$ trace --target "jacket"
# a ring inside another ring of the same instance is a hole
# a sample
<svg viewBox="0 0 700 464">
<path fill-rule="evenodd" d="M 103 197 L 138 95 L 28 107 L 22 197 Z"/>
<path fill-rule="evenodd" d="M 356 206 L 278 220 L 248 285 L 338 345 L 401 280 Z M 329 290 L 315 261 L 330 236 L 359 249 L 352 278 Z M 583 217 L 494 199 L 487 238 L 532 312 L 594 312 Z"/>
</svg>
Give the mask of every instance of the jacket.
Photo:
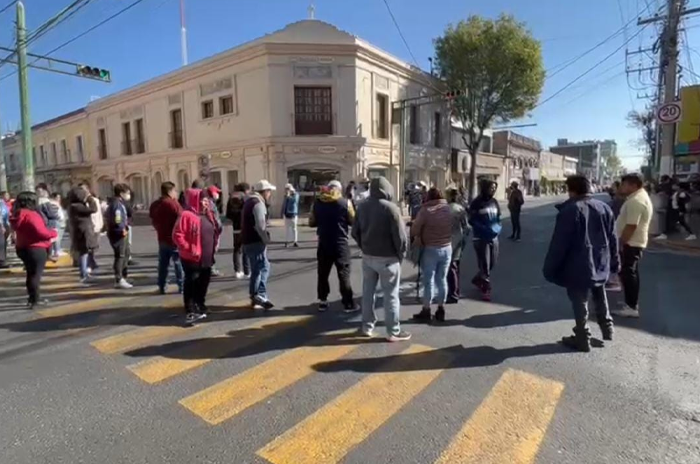
<svg viewBox="0 0 700 464">
<path fill-rule="evenodd" d="M 201 220 L 201 189 L 187 189 L 185 193 L 185 200 L 187 207 L 181 214 L 172 232 L 172 240 L 178 251 L 182 260 L 193 263 L 199 263 L 201 259 L 202 255 Z M 206 213 L 214 227 L 215 231 L 215 235 L 213 243 L 217 243 L 221 230 L 218 226 L 214 216 L 214 212 L 210 210 Z"/>
<path fill-rule="evenodd" d="M 392 203 L 393 187 L 384 177 L 378 177 L 371 180 L 370 187 L 370 197 L 359 205 L 352 231 L 352 235 L 365 255 L 377 257 L 394 257 L 401 261 L 405 258 L 408 243 L 406 232 L 398 206 Z"/>
<path fill-rule="evenodd" d="M 257 243 L 269 244 L 270 240 L 270 236 L 267 227 L 268 211 L 264 200 L 261 195 L 257 193 L 252 193 L 245 201 L 241 216 L 242 244 L 247 245 Z"/>
<path fill-rule="evenodd" d="M 120 197 L 114 197 L 111 201 L 107 209 L 105 216 L 106 230 L 108 238 L 112 243 L 119 241 L 125 236 L 129 226 L 129 215 L 126 203 Z"/>
<path fill-rule="evenodd" d="M 46 227 L 43 217 L 36 211 L 25 209 L 21 209 L 10 219 L 12 227 L 16 234 L 16 249 L 40 248 L 47 249 L 51 246 L 51 241 L 57 237 L 57 231 Z"/>
<path fill-rule="evenodd" d="M 469 206 L 469 224 L 473 227 L 474 240 L 486 241 L 490 242 L 497 238 L 501 231 L 501 215 L 500 206 L 497 200 L 493 198 L 487 198 L 480 195 L 473 200 Z"/>
<path fill-rule="evenodd" d="M 98 247 L 98 243 L 97 236 L 94 231 L 91 215 L 98 211 L 99 209 L 95 202 L 88 202 L 88 193 L 80 187 L 75 187 L 70 191 L 68 196 L 69 202 L 69 219 L 71 228 L 72 248 L 80 254 L 85 254 Z"/>
<path fill-rule="evenodd" d="M 103 231 L 105 226 L 104 221 L 104 214 L 99 199 L 94 197 L 90 197 L 89 200 L 95 204 L 97 211 L 91 215 L 91 220 L 93 225 L 93 229 L 94 233 L 100 235 Z"/>
<path fill-rule="evenodd" d="M 461 258 L 463 249 L 467 242 L 467 238 L 471 231 L 468 222 L 466 209 L 459 203 L 449 203 L 451 213 L 452 225 L 451 241 L 452 249 L 452 261 L 459 261 Z"/>
<path fill-rule="evenodd" d="M 411 228 L 411 237 L 418 238 L 420 246 L 429 247 L 444 247 L 452 244 L 452 215 L 450 207 L 445 199 L 429 201 L 423 204 L 416 218 L 413 222 Z"/>
<path fill-rule="evenodd" d="M 322 192 L 314 202 L 309 219 L 309 227 L 317 227 L 317 235 L 319 239 L 319 248 L 328 249 L 334 249 L 340 246 L 348 245 L 349 231 L 355 219 L 355 212 L 351 202 L 344 198 L 339 190 L 331 189 Z"/>
<path fill-rule="evenodd" d="M 509 210 L 519 211 L 524 203 L 524 199 L 522 190 L 518 189 L 512 189 L 508 197 L 508 206 Z"/>
<path fill-rule="evenodd" d="M 293 218 L 298 216 L 299 210 L 299 197 L 298 193 L 294 192 L 290 195 L 285 197 L 283 201 L 282 212 L 282 216 L 285 218 Z"/>
<path fill-rule="evenodd" d="M 49 198 L 42 198 L 44 197 L 38 199 L 38 211 L 43 218 L 47 226 L 52 229 L 56 229 L 58 227 L 58 223 L 60 219 L 60 208 L 56 203 L 51 202 Z"/>
<path fill-rule="evenodd" d="M 174 244 L 172 237 L 173 231 L 179 217 L 183 210 L 178 201 L 169 197 L 162 197 L 152 203 L 149 209 L 149 214 L 152 224 L 156 231 L 159 244 L 167 245 L 172 247 Z"/>
<path fill-rule="evenodd" d="M 243 210 L 243 206 L 245 202 L 245 192 L 233 192 L 230 197 L 227 204 L 226 212 L 226 216 L 232 223 L 234 233 L 241 232 L 241 215 Z"/>
<path fill-rule="evenodd" d="M 0 229 L 8 230 L 10 226 L 10 208 L 4 200 L 0 200 Z"/>
<path fill-rule="evenodd" d="M 614 214 L 608 205 L 589 196 L 584 197 L 572 198 L 557 206 L 559 211 L 543 270 L 544 277 L 550 282 L 566 288 L 586 288 L 607 283 L 611 271 L 616 274 L 619 270 L 618 243 L 614 233 Z"/>
</svg>

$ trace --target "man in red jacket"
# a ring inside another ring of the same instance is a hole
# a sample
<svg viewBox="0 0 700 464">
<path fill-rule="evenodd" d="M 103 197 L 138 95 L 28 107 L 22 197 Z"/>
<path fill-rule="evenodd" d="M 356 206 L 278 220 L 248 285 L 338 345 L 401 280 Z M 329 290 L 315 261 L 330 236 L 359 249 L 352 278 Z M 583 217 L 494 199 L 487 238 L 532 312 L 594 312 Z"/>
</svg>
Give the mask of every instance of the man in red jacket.
<svg viewBox="0 0 700 464">
<path fill-rule="evenodd" d="M 177 247 L 175 245 L 172 238 L 173 230 L 180 214 L 182 213 L 183 208 L 177 200 L 178 196 L 175 186 L 172 182 L 164 182 L 161 186 L 161 197 L 150 205 L 150 217 L 154 228 L 156 229 L 159 247 L 158 277 L 157 281 L 159 293 L 165 295 L 170 261 L 172 261 L 175 273 L 179 293 L 183 292 L 183 271 Z"/>
</svg>

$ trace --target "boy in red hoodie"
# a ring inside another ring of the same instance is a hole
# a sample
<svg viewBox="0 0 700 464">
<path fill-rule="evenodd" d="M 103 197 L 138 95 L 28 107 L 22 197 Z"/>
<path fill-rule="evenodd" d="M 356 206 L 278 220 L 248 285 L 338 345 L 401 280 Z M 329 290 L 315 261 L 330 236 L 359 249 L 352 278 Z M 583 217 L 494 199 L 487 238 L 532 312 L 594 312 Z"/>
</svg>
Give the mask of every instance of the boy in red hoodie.
<svg viewBox="0 0 700 464">
<path fill-rule="evenodd" d="M 183 209 L 179 202 L 177 201 L 178 195 L 175 185 L 171 182 L 164 182 L 161 186 L 161 197 L 151 204 L 149 212 L 153 227 L 156 228 L 159 247 L 158 270 L 158 290 L 160 294 L 166 294 L 166 282 L 168 274 L 169 263 L 172 261 L 175 273 L 179 294 L 183 292 L 183 271 L 177 249 L 172 238 L 174 228 Z"/>
<path fill-rule="evenodd" d="M 173 241 L 179 252 L 185 276 L 183 290 L 184 303 L 186 315 L 185 324 L 190 326 L 206 318 L 207 310 L 205 302 L 211 275 L 216 247 L 221 230 L 215 217 L 206 191 L 199 189 L 188 189 L 185 193 L 185 201 L 186 207 L 175 226 L 173 233 Z"/>
<path fill-rule="evenodd" d="M 37 195 L 32 192 L 22 192 L 17 196 L 15 208 L 10 221 L 13 230 L 16 234 L 16 250 L 26 269 L 26 286 L 28 294 L 28 306 L 31 310 L 38 305 L 45 305 L 48 301 L 40 299 L 40 286 L 41 280 L 48 256 L 48 251 L 52 243 L 57 237 L 57 231 L 47 228 L 43 218 L 37 210 Z"/>
</svg>

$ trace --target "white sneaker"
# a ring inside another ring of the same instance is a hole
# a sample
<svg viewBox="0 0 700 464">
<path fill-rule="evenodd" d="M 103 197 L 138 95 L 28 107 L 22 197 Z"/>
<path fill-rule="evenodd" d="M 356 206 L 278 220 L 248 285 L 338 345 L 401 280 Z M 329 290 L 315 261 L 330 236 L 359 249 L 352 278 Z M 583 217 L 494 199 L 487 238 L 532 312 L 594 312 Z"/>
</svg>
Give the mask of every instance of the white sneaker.
<svg viewBox="0 0 700 464">
<path fill-rule="evenodd" d="M 124 279 L 122 278 L 119 282 L 115 284 L 115 288 L 122 289 L 129 289 L 133 288 L 133 285 L 129 283 Z"/>
<path fill-rule="evenodd" d="M 236 272 L 235 274 L 235 278 L 238 280 L 242 280 L 244 277 L 244 276 L 243 272 Z"/>
<path fill-rule="evenodd" d="M 697 236 L 694 234 L 689 234 L 691 235 L 687 236 L 685 240 L 688 241 L 693 241 L 697 240 Z"/>
<path fill-rule="evenodd" d="M 665 234 L 660 234 L 660 235 L 654 238 L 654 240 L 667 240 L 668 238 L 669 237 Z"/>
<path fill-rule="evenodd" d="M 614 315 L 627 318 L 639 318 L 639 311 L 632 308 L 625 304 L 622 308 L 614 309 L 610 312 Z"/>
</svg>

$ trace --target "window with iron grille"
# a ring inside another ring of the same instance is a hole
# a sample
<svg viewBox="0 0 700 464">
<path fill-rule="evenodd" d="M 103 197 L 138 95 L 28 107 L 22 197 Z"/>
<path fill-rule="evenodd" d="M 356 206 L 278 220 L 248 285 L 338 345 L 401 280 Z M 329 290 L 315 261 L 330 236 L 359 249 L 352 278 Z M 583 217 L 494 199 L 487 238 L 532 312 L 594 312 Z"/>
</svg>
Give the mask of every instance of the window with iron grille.
<svg viewBox="0 0 700 464">
<path fill-rule="evenodd" d="M 416 145 L 420 143 L 420 125 L 419 116 L 420 114 L 418 106 L 414 105 L 410 107 L 410 124 L 409 143 Z"/>
<path fill-rule="evenodd" d="M 233 104 L 233 97 L 230 95 L 226 96 L 220 97 L 219 101 L 220 111 L 220 115 L 225 115 L 234 113 Z"/>
<path fill-rule="evenodd" d="M 388 139 L 388 96 L 380 93 L 376 94 L 377 99 L 376 103 L 377 107 L 376 111 L 377 117 L 377 132 L 376 137 L 380 139 Z"/>
<path fill-rule="evenodd" d="M 212 100 L 208 100 L 203 102 L 202 103 L 202 119 L 208 119 L 213 117 L 214 115 L 214 107 L 213 102 Z"/>
<path fill-rule="evenodd" d="M 106 138 L 106 129 L 102 128 L 98 130 L 98 149 L 99 159 L 107 159 L 108 155 L 107 143 Z"/>
<path fill-rule="evenodd" d="M 295 131 L 296 135 L 333 135 L 332 107 L 331 98 L 332 95 L 330 87 L 295 87 Z"/>
</svg>

